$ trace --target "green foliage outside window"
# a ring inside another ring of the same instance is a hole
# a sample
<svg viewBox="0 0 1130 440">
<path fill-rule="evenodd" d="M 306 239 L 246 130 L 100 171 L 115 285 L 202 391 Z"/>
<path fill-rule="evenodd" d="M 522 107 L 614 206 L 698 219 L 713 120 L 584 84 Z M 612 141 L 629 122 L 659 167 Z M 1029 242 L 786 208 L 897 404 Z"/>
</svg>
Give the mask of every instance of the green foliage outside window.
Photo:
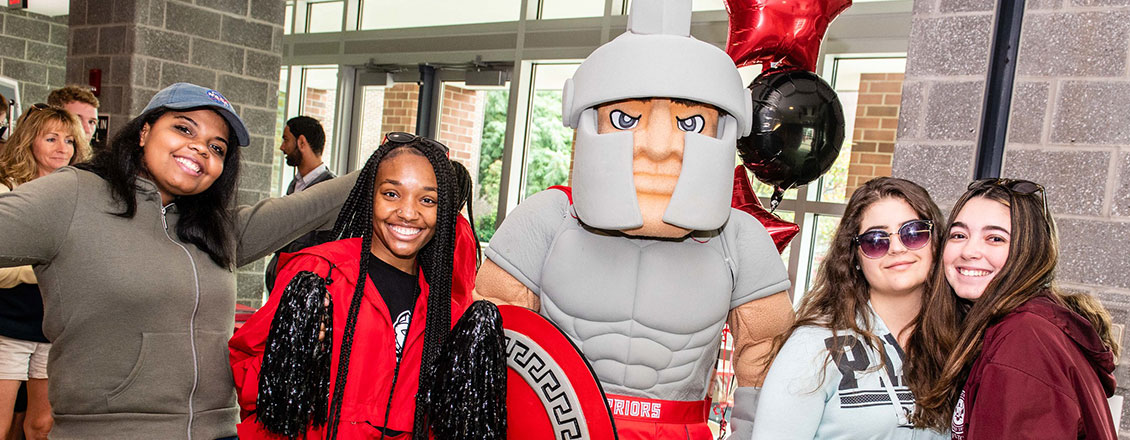
<svg viewBox="0 0 1130 440">
<path fill-rule="evenodd" d="M 562 125 L 561 114 L 561 93 L 557 91 L 535 91 L 530 114 L 531 118 L 524 193 L 526 197 L 554 185 L 564 185 L 568 182 L 573 130 Z M 494 235 L 501 173 L 502 152 L 507 119 L 508 90 L 488 91 L 485 102 L 483 132 L 479 168 L 479 189 L 477 195 L 475 231 L 481 241 L 487 242 Z"/>
</svg>

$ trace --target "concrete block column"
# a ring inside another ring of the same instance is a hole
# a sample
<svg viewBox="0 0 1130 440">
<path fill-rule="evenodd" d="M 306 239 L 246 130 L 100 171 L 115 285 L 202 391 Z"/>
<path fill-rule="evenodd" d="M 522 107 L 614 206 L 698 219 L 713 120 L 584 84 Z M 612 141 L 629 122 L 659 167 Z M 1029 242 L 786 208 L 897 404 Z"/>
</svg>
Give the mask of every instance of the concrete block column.
<svg viewBox="0 0 1130 440">
<path fill-rule="evenodd" d="M 102 69 L 101 113 L 110 115 L 110 135 L 140 112 L 157 91 L 175 82 L 189 82 L 218 90 L 227 97 L 245 122 L 251 135 L 251 145 L 242 150 L 241 175 L 238 200 L 241 204 L 254 203 L 268 196 L 271 180 L 271 163 L 277 142 L 274 138 L 278 107 L 278 87 L 284 2 L 274 0 L 70 0 L 70 31 L 66 62 L 66 82 L 86 84 L 90 69 Z M 239 301 L 257 306 L 261 302 L 263 289 L 261 262 L 238 269 Z"/>
<path fill-rule="evenodd" d="M 0 75 L 14 79 L 19 82 L 19 91 L 25 109 L 32 103 L 45 102 L 49 91 L 64 85 L 65 68 L 63 64 L 68 43 L 67 16 L 51 17 L 25 11 L 0 7 Z"/>
</svg>

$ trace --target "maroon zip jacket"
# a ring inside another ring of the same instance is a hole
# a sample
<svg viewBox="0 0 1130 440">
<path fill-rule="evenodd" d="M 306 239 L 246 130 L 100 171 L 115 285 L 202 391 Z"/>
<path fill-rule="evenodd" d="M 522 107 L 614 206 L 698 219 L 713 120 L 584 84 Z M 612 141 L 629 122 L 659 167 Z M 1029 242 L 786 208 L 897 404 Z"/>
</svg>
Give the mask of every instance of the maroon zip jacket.
<svg viewBox="0 0 1130 440">
<path fill-rule="evenodd" d="M 954 412 L 951 437 L 956 440 L 1053 439 L 1117 439 L 1107 399 L 1115 391 L 1114 356 L 1085 318 L 1045 297 L 1037 297 L 1025 303 L 986 330 L 981 354 L 974 363 Z"/>
</svg>

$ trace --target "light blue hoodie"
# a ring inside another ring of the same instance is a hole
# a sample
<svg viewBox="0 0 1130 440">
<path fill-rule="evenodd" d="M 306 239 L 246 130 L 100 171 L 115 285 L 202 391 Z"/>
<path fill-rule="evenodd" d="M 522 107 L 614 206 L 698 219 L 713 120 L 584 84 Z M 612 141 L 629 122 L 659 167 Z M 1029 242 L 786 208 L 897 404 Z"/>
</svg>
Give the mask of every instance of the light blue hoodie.
<svg viewBox="0 0 1130 440">
<path fill-rule="evenodd" d="M 902 367 L 905 354 L 883 322 L 872 310 L 873 333 L 882 341 L 884 350 L 881 355 L 857 333 L 841 330 L 835 334 L 825 327 L 809 326 L 798 328 L 786 342 L 772 363 L 761 391 L 754 422 L 754 439 L 848 439 L 855 440 L 876 439 L 949 439 L 949 434 L 911 428 L 907 418 L 914 411 L 914 399 L 903 378 Z M 835 344 L 842 345 L 844 355 L 837 361 L 829 361 L 827 349 Z"/>
</svg>

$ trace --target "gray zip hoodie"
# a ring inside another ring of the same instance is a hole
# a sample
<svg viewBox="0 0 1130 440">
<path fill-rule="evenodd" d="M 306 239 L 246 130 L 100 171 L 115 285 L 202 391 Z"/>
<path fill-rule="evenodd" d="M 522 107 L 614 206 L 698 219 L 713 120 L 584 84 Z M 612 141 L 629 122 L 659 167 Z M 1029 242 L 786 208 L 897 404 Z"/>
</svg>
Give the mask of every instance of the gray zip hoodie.
<svg viewBox="0 0 1130 440">
<path fill-rule="evenodd" d="M 179 240 L 174 229 L 180 216 L 175 203 L 163 207 L 155 184 L 138 178 L 137 213 L 131 220 L 115 216 L 122 206 L 113 202 L 108 182 L 90 172 L 68 167 L 0 195 L 0 266 L 34 265 L 44 300 L 44 333 L 54 344 L 49 357 L 49 395 L 55 418 L 52 439 L 179 439 L 210 440 L 235 435 L 239 417 L 228 360 L 227 342 L 233 329 L 236 276 L 230 269 L 216 265 L 203 250 Z M 253 262 L 310 230 L 331 223 L 356 180 L 356 173 L 324 183 L 298 194 L 237 208 L 234 215 L 238 266 Z"/>
</svg>

